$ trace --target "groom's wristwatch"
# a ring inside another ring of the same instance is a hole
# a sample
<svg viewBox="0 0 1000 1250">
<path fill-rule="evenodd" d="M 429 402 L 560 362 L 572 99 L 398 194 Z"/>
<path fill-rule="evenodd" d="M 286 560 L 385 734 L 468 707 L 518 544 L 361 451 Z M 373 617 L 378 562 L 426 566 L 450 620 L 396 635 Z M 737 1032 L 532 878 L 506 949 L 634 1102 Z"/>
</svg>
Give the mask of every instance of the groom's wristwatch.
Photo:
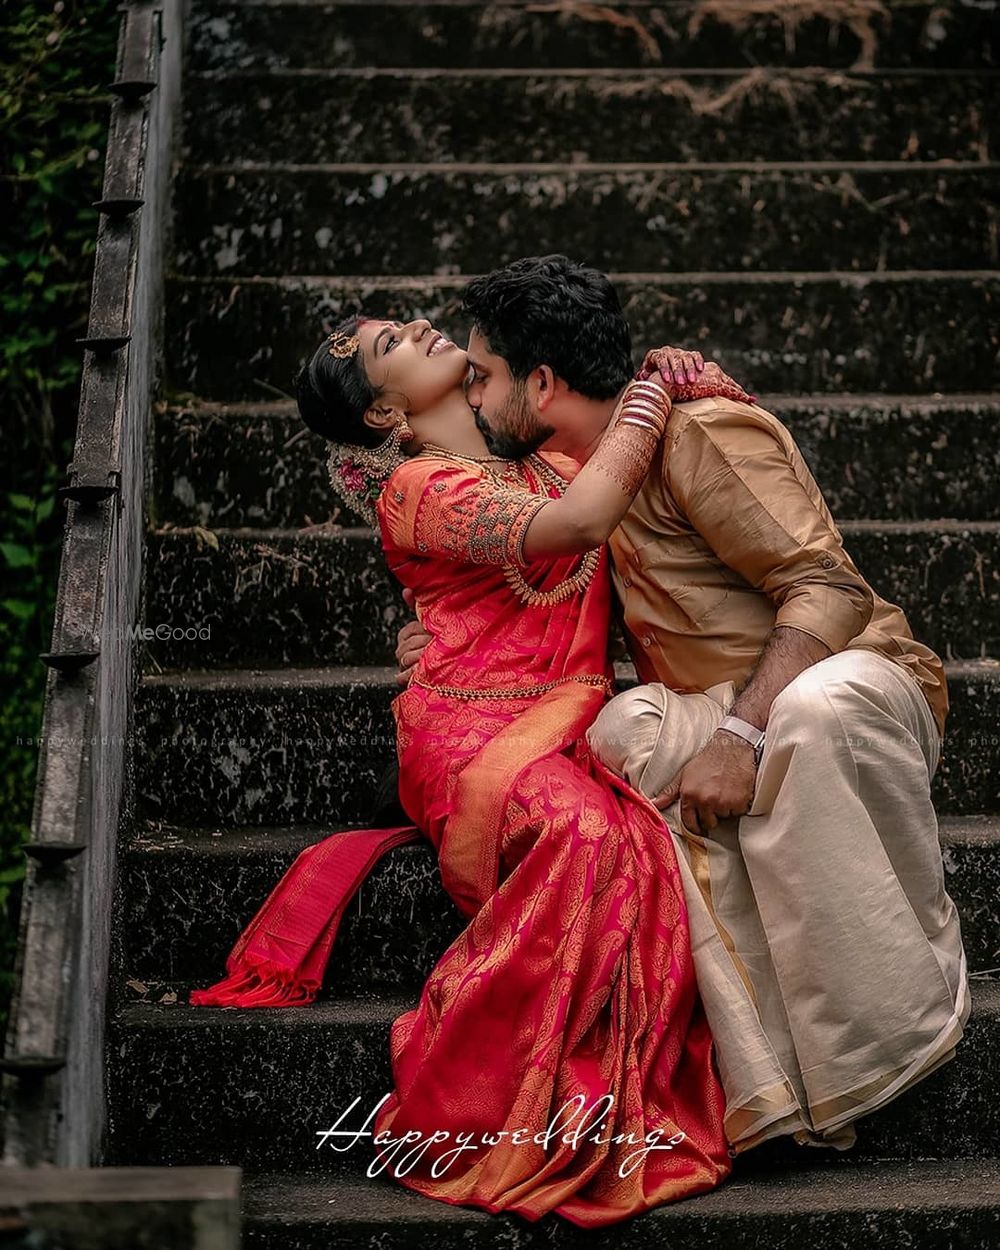
<svg viewBox="0 0 1000 1250">
<path fill-rule="evenodd" d="M 759 766 L 766 736 L 765 732 L 754 725 L 738 717 L 727 715 L 720 722 L 718 728 L 726 730 L 747 741 L 753 747 L 755 767 Z"/>
</svg>

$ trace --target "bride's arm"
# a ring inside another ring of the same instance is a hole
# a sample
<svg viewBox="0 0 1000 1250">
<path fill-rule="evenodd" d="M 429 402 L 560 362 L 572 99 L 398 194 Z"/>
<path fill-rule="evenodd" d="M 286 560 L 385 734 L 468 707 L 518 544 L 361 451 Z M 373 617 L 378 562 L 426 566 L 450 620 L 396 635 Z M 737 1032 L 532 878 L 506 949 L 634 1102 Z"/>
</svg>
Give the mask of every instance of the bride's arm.
<svg viewBox="0 0 1000 1250">
<path fill-rule="evenodd" d="M 667 421 L 672 401 L 682 402 L 713 396 L 751 403 L 757 401 L 715 363 L 699 361 L 699 374 L 688 368 L 686 381 L 677 366 L 677 349 L 663 348 L 648 352 L 637 378 L 627 387 L 597 450 L 575 477 L 561 499 L 548 501 L 529 521 L 522 540 L 521 555 L 526 563 L 541 556 L 583 553 L 605 542 L 624 516 L 640 488 L 654 456 Z"/>
<path fill-rule="evenodd" d="M 549 500 L 535 512 L 525 531 L 521 547 L 525 562 L 548 556 L 585 552 L 601 545 L 621 521 L 644 480 L 666 426 L 672 403 L 667 389 L 656 380 L 632 381 L 626 388 L 597 449 L 574 478 L 561 498 Z"/>
</svg>

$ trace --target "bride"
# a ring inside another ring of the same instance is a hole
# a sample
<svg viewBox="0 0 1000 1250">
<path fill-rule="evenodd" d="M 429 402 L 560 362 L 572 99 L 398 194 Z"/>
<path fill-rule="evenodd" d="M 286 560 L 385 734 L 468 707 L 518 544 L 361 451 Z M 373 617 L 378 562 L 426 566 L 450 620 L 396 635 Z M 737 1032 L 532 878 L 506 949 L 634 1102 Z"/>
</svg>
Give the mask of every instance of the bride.
<svg viewBox="0 0 1000 1250">
<path fill-rule="evenodd" d="M 600 1227 L 719 1185 L 733 1166 L 723 1127 L 724 1098 L 696 985 L 682 884 L 669 832 L 652 804 L 592 756 L 584 735 L 613 690 L 607 651 L 611 595 L 606 539 L 629 507 L 664 432 L 672 402 L 710 395 L 749 398 L 714 364 L 687 386 L 633 380 L 623 391 L 597 451 L 582 469 L 566 457 L 532 455 L 514 462 L 493 458 L 465 400 L 466 354 L 423 319 L 406 323 L 352 317 L 319 347 L 298 378 L 298 404 L 305 423 L 331 441 L 331 482 L 379 530 L 389 568 L 413 596 L 418 616 L 434 637 L 394 705 L 402 805 L 418 827 L 338 833 L 301 853 L 237 942 L 220 984 L 190 996 L 199 1005 L 270 1006 L 310 1003 L 316 996 L 345 905 L 375 861 L 391 847 L 424 835 L 436 849 L 444 887 L 469 921 L 429 975 L 416 1006 L 393 1022 L 390 1043 L 394 1088 L 380 1106 L 373 1127 L 379 1157 L 401 1139 L 423 1142 L 417 1163 L 395 1179 L 430 1198 L 538 1219 L 551 1210 L 581 1227 Z M 591 1108 L 591 1121 L 570 1133 L 565 1118 Z M 688 368 L 696 357 L 674 354 Z"/>
</svg>

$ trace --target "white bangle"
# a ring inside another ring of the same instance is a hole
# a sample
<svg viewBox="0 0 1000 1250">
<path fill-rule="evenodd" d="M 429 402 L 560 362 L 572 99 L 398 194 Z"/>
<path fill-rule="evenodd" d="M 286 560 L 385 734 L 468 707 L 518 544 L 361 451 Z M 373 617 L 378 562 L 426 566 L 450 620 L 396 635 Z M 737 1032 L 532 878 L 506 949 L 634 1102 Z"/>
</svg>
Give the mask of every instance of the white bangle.
<svg viewBox="0 0 1000 1250">
<path fill-rule="evenodd" d="M 652 433 L 658 438 L 662 435 L 662 431 L 650 421 L 639 417 L 629 417 L 623 417 L 616 423 L 619 425 L 631 425 L 640 427 Z"/>
</svg>

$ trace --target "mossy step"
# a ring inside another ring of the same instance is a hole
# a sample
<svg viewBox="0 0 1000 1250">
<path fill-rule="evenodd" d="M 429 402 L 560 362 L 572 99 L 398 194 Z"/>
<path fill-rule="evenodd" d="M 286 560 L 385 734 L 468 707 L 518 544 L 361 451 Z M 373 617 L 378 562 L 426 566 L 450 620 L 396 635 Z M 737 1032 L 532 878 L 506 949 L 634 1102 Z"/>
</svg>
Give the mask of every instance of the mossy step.
<svg viewBox="0 0 1000 1250">
<path fill-rule="evenodd" d="M 707 66 L 806 65 L 810 64 L 950 67 L 1000 64 L 990 0 L 972 6 L 957 0 L 864 6 L 834 2 L 820 10 L 804 7 L 800 17 L 776 5 L 766 9 L 747 1 L 708 6 L 695 0 L 657 2 L 630 0 L 610 6 L 537 5 L 529 0 L 416 0 L 372 0 L 366 3 L 301 0 L 202 0 L 193 8 L 188 63 L 197 68 L 396 65 L 411 68 L 434 64 L 463 66 L 578 65 L 637 67 L 650 65 Z"/>
<path fill-rule="evenodd" d="M 726 362 L 727 370 L 756 394 L 870 393 L 1000 391 L 1000 358 L 994 334 L 1000 300 L 1000 272 L 922 271 L 882 273 L 727 273 L 611 274 L 631 325 L 636 352 L 667 342 L 699 348 L 705 356 Z M 219 400 L 291 398 L 295 373 L 333 323 L 360 309 L 373 317 L 426 318 L 462 342 L 469 328 L 459 309 L 468 276 L 303 277 L 175 278 L 168 282 L 165 369 L 171 390 Z"/>
<path fill-rule="evenodd" d="M 123 942 L 122 976 L 143 981 L 208 985 L 223 975 L 225 959 L 237 937 L 299 852 L 332 834 L 329 828 L 310 826 L 270 828 L 196 830 L 141 824 L 125 847 L 120 866 L 122 908 L 119 925 Z M 421 984 L 466 922 L 442 887 L 433 847 L 425 840 L 395 848 L 379 862 L 345 912 L 329 967 L 325 991 L 342 995 L 378 987 L 397 991 Z M 1000 966 L 1000 816 L 944 817 L 939 826 L 947 889 L 960 911 L 964 946 L 971 972 Z"/>
<path fill-rule="evenodd" d="M 146 664 L 166 668 L 246 667 L 263 664 L 367 664 L 392 662 L 399 628 L 411 615 L 402 603 L 399 585 L 387 570 L 377 536 L 369 529 L 333 533 L 262 529 L 208 531 L 201 527 L 167 528 L 149 533 L 145 626 L 151 633 Z M 913 634 L 946 659 L 977 659 L 1000 652 L 1000 521 L 840 521 L 845 548 L 876 592 L 905 611 Z"/>
<path fill-rule="evenodd" d="M 141 816 L 189 826 L 314 824 L 333 829 L 370 818 L 379 780 L 396 749 L 389 703 L 398 691 L 395 669 L 356 667 L 171 673 L 142 678 L 137 701 L 137 796 Z M 946 664 L 951 706 L 941 761 L 931 791 L 941 815 L 1000 812 L 1000 660 Z M 625 685 L 635 678 L 623 667 L 620 676 Z"/>
<path fill-rule="evenodd" d="M 1000 165 L 937 164 L 899 167 L 827 166 L 735 167 L 511 165 L 413 166 L 217 166 L 189 169 L 176 185 L 175 208 L 179 225 L 174 264 L 179 272 L 204 276 L 335 272 L 372 273 L 449 273 L 474 271 L 486 259 L 498 266 L 523 256 L 559 252 L 571 238 L 574 252 L 602 270 L 656 272 L 696 257 L 706 269 L 737 272 L 983 269 L 1000 263 Z"/>
<path fill-rule="evenodd" d="M 877 396 L 859 394 L 795 398 L 781 395 L 762 395 L 760 401 L 789 427 L 838 522 L 855 516 L 913 521 L 941 517 L 975 520 L 1000 519 L 1000 438 L 1000 397 L 988 395 L 942 396 L 911 395 Z M 346 511 L 330 488 L 326 466 L 327 444 L 303 426 L 292 401 L 217 404 L 195 400 L 189 404 L 161 405 L 155 418 L 154 487 L 153 509 L 156 525 L 298 528 L 337 519 L 343 525 L 361 524 L 360 518 Z"/>
<path fill-rule="evenodd" d="M 124 1006 L 111 1019 L 109 1045 L 109 1119 L 113 1161 L 160 1165 L 227 1163 L 255 1171 L 279 1167 L 322 1172 L 334 1152 L 317 1149 L 317 1136 L 347 1111 L 342 1128 L 360 1128 L 369 1112 L 392 1087 L 387 1039 L 392 1021 L 417 1004 L 417 992 L 373 999 L 333 999 L 303 1008 L 257 1009 L 210 1008 L 140 1003 Z M 991 1060 L 1000 1042 L 1000 981 L 974 981 L 972 1014 L 952 1059 L 882 1110 L 859 1122 L 856 1157 L 917 1159 L 986 1158 L 993 1154 L 1000 1129 L 1000 1068 Z M 373 1157 L 363 1139 L 356 1152 L 359 1174 Z"/>
<path fill-rule="evenodd" d="M 518 72 L 426 70 L 236 74 L 190 79 L 185 131 L 186 159 L 196 162 L 339 162 L 792 161 L 985 161 L 994 145 L 1000 80 L 994 71 L 975 73 L 854 72 L 822 67 L 803 69 L 678 70 L 604 72 L 589 68 L 572 72 L 549 69 Z"/>
<path fill-rule="evenodd" d="M 574 1227 L 552 1213 L 534 1225 L 514 1215 L 496 1214 L 426 1198 L 386 1175 L 368 1178 L 359 1159 L 349 1176 L 331 1178 L 304 1174 L 269 1174 L 247 1177 L 244 1182 L 244 1234 L 250 1250 L 396 1250 L 431 1243 L 439 1250 L 525 1250 L 558 1245 L 561 1250 L 663 1250 L 801 1250 L 802 1245 L 912 1247 L 922 1250 L 994 1250 L 1000 1225 L 1000 1163 L 995 1159 L 880 1161 L 831 1158 L 832 1151 L 816 1151 L 822 1158 L 810 1160 L 799 1153 L 781 1158 L 781 1167 L 758 1174 L 749 1169 L 754 1151 L 738 1159 L 730 1179 L 713 1191 L 655 1209 L 600 1233 Z"/>
</svg>

